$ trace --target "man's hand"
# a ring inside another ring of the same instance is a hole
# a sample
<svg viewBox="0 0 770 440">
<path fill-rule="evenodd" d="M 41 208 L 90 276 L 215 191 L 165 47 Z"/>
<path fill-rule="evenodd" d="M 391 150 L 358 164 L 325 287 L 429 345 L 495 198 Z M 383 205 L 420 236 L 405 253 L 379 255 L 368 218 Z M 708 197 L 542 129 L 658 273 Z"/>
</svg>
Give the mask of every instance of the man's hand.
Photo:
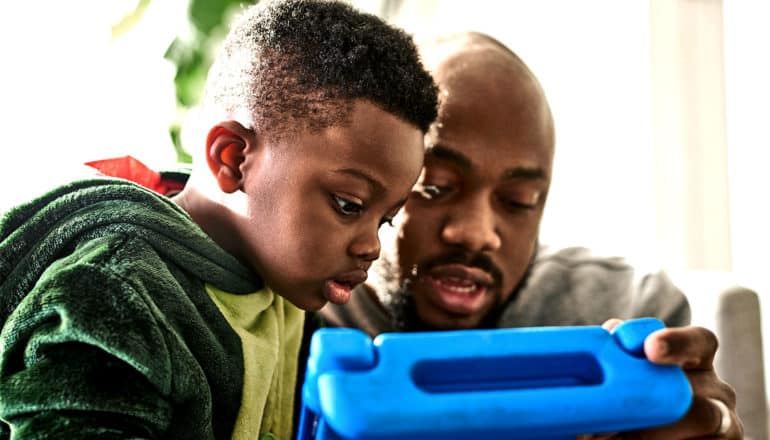
<svg viewBox="0 0 770 440">
<path fill-rule="evenodd" d="M 596 440 L 604 439 L 677 440 L 705 438 L 735 440 L 743 439 L 743 429 L 742 424 L 736 413 L 736 396 L 732 387 L 720 379 L 714 370 L 713 362 L 718 346 L 718 341 L 714 333 L 704 328 L 691 326 L 667 328 L 654 332 L 646 338 L 644 348 L 646 356 L 651 362 L 661 365 L 679 365 L 685 372 L 692 388 L 693 398 L 691 406 L 687 414 L 677 422 L 668 426 L 626 433 L 609 434 L 584 437 Z M 623 321 L 612 319 L 604 323 L 603 327 L 610 330 Z"/>
</svg>

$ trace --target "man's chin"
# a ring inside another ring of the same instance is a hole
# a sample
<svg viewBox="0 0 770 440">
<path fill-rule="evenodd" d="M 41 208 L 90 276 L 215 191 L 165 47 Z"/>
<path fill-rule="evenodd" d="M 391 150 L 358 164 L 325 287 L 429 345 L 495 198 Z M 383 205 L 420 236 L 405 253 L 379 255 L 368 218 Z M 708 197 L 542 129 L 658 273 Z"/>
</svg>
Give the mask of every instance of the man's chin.
<svg viewBox="0 0 770 440">
<path fill-rule="evenodd" d="M 435 330 L 465 330 L 479 328 L 481 320 L 475 314 L 469 315 L 461 315 L 433 309 L 434 310 L 420 312 L 418 308 L 418 314 L 426 327 Z"/>
</svg>

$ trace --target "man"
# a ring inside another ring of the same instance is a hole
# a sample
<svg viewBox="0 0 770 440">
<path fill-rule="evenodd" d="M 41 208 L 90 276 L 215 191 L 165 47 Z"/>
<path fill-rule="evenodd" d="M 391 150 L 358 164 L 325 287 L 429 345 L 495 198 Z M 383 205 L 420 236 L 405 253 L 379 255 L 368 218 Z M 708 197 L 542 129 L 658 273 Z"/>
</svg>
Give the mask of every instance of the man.
<svg viewBox="0 0 770 440">
<path fill-rule="evenodd" d="M 583 248 L 554 252 L 538 245 L 538 231 L 551 180 L 555 140 L 552 114 L 538 81 L 524 63 L 504 45 L 483 34 L 454 35 L 430 47 L 424 57 L 440 89 L 439 116 L 426 137 L 426 155 L 423 171 L 399 218 L 393 242 L 383 246 L 383 255 L 369 284 L 356 289 L 348 307 L 329 305 L 320 312 L 326 325 L 356 327 L 372 335 L 388 331 L 553 325 L 604 324 L 609 329 L 620 321 L 609 319 L 656 316 L 672 327 L 689 323 L 689 308 L 683 295 L 661 274 L 638 276 L 623 260 L 594 258 Z M 670 439 L 715 435 L 719 438 L 742 438 L 742 428 L 735 412 L 735 393 L 714 374 L 712 361 L 718 344 L 714 335 L 703 328 L 668 328 L 650 336 L 645 343 L 646 357 L 658 364 L 679 364 L 687 371 L 695 396 L 689 413 L 674 425 L 637 433 L 643 438 Z"/>
</svg>

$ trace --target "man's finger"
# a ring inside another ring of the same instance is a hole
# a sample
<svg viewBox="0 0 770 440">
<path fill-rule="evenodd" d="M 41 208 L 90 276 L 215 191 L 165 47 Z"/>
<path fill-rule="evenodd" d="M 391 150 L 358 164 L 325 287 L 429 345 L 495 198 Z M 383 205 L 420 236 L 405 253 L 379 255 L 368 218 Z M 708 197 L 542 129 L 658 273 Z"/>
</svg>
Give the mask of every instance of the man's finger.
<svg viewBox="0 0 770 440">
<path fill-rule="evenodd" d="M 683 418 L 673 425 L 638 432 L 638 438 L 649 440 L 668 440 L 676 438 L 741 439 L 743 434 L 742 426 L 739 419 L 735 415 L 734 410 L 724 414 L 709 398 L 695 397 L 689 411 Z M 726 432 L 719 431 L 726 426 Z"/>
<path fill-rule="evenodd" d="M 620 324 L 624 322 L 623 320 L 615 318 L 611 318 L 604 322 L 604 323 L 600 326 L 606 330 L 611 332 L 616 327 Z"/>
<path fill-rule="evenodd" d="M 678 365 L 685 369 L 712 369 L 714 356 L 718 347 L 718 341 L 713 332 L 701 327 L 675 327 L 662 329 L 652 333 L 646 338 L 644 347 L 646 357 L 651 361 L 657 364 L 668 365 Z"/>
</svg>

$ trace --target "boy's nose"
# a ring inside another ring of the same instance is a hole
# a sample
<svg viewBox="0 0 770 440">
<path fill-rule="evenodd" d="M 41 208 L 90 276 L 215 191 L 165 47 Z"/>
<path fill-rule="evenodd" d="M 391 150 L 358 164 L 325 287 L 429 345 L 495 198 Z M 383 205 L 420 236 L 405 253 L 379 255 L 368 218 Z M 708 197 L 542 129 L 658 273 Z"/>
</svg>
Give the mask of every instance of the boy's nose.
<svg viewBox="0 0 770 440">
<path fill-rule="evenodd" d="M 496 221 L 495 214 L 491 205 L 485 197 L 479 197 L 464 204 L 458 205 L 448 213 L 441 230 L 441 238 L 445 243 L 462 247 L 471 253 L 495 251 L 501 247 L 501 239 L 496 227 Z"/>
<path fill-rule="evenodd" d="M 379 257 L 381 245 L 376 229 L 373 231 L 367 231 L 358 236 L 350 245 L 350 252 L 354 257 L 367 262 L 371 262 L 375 260 Z"/>
</svg>

